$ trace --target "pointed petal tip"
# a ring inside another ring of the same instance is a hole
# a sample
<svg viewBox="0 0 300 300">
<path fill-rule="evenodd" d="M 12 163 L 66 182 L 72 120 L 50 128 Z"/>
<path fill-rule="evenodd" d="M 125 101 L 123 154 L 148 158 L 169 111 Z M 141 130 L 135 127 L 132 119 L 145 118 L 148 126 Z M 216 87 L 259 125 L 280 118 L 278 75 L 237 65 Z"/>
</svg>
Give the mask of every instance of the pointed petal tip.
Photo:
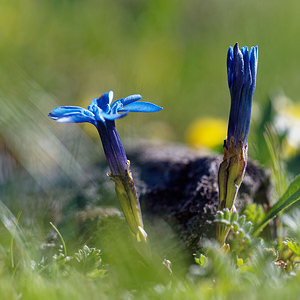
<svg viewBox="0 0 300 300">
<path fill-rule="evenodd" d="M 81 123 L 86 122 L 93 123 L 93 125 L 95 121 L 93 113 L 83 108 L 79 107 L 66 106 L 64 107 L 58 107 L 52 110 L 47 116 L 54 120 L 61 123 Z"/>
<path fill-rule="evenodd" d="M 157 112 L 163 109 L 159 106 L 149 102 L 139 101 L 141 102 L 134 102 L 129 104 L 125 107 L 124 107 L 119 111 L 138 112 L 143 112 L 148 113 L 153 112 Z"/>
<path fill-rule="evenodd" d="M 249 47 L 245 46 L 241 48 L 241 51 L 244 57 L 247 56 L 249 56 L 249 53 L 248 48 Z"/>
<path fill-rule="evenodd" d="M 239 47 L 238 42 L 236 42 L 233 48 L 234 53 L 235 53 L 239 51 Z"/>
<path fill-rule="evenodd" d="M 252 60 L 253 59 L 257 60 L 258 58 L 258 46 L 253 47 L 255 46 L 251 47 L 250 54 L 250 60 L 251 58 L 252 57 L 253 57 Z"/>
<path fill-rule="evenodd" d="M 107 95 L 107 96 L 112 94 L 113 96 L 113 90 L 109 90 L 109 91 L 102 94 L 102 96 Z"/>
<path fill-rule="evenodd" d="M 58 119 L 57 118 L 57 116 L 55 116 L 51 111 L 48 115 L 48 117 L 54 120 Z"/>
<path fill-rule="evenodd" d="M 108 93 L 109 103 L 110 104 L 111 104 L 113 99 L 114 93 L 111 89 Z"/>
<path fill-rule="evenodd" d="M 122 99 L 119 100 L 122 102 L 124 106 L 128 105 L 133 102 L 135 102 L 143 98 L 142 97 L 140 94 L 132 94 L 134 95 L 130 95 Z"/>
<path fill-rule="evenodd" d="M 156 105 L 157 109 L 156 112 L 163 110 L 163 107 Z"/>
</svg>

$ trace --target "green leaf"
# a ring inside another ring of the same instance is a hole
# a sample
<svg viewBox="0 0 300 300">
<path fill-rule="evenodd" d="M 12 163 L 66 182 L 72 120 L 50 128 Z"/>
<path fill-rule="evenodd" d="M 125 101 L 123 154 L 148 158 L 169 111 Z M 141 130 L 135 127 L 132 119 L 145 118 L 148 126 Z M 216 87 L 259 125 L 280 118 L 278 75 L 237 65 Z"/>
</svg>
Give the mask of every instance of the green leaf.
<svg viewBox="0 0 300 300">
<path fill-rule="evenodd" d="M 238 220 L 238 225 L 239 223 L 240 227 L 243 227 L 246 221 L 246 217 L 247 216 L 244 215 L 240 216 Z"/>
<path fill-rule="evenodd" d="M 251 223 L 255 226 L 261 223 L 263 220 L 265 216 L 265 213 L 263 208 L 262 205 L 254 203 L 246 206 L 246 208 L 243 213 L 246 217 L 247 220 L 253 222 Z"/>
<path fill-rule="evenodd" d="M 283 242 L 290 250 L 298 256 L 300 256 L 300 244 L 292 240 L 287 240 Z"/>
<path fill-rule="evenodd" d="M 245 223 L 244 228 L 245 232 L 247 232 L 247 233 L 251 231 L 252 227 L 252 222 L 249 221 Z"/>
<path fill-rule="evenodd" d="M 238 215 L 237 212 L 233 212 L 231 216 L 231 221 L 230 219 L 231 223 L 232 223 L 238 219 Z"/>
<path fill-rule="evenodd" d="M 300 199 L 300 175 L 298 175 L 288 187 L 286 191 L 280 199 L 269 211 L 266 215 L 262 222 L 257 226 L 255 230 L 254 235 L 255 236 L 269 223 L 271 219 L 291 205 Z"/>
<path fill-rule="evenodd" d="M 241 238 L 243 238 L 245 236 L 245 232 L 242 228 L 240 229 L 239 229 L 238 233 Z"/>
<path fill-rule="evenodd" d="M 224 219 L 228 221 L 230 221 L 230 212 L 228 208 L 227 208 L 223 210 L 224 214 Z"/>
<path fill-rule="evenodd" d="M 204 268 L 206 266 L 207 262 L 207 257 L 205 255 L 201 254 L 197 257 L 195 257 L 195 262 L 199 265 Z"/>
<path fill-rule="evenodd" d="M 232 223 L 232 227 L 235 232 L 237 232 L 238 231 L 240 227 L 238 223 L 235 221 Z"/>
<path fill-rule="evenodd" d="M 215 217 L 215 220 L 213 220 L 217 223 L 222 224 L 229 226 L 230 226 L 231 222 L 230 224 L 230 212 L 228 208 L 224 209 L 222 210 L 224 211 L 217 211 L 217 213 Z"/>
</svg>

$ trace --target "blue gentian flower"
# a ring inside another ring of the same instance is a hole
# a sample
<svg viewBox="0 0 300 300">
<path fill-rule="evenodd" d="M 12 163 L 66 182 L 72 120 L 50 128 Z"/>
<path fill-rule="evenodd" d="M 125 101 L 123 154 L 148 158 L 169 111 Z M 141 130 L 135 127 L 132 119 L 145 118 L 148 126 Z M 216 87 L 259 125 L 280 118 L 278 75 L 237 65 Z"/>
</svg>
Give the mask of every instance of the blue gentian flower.
<svg viewBox="0 0 300 300">
<path fill-rule="evenodd" d="M 103 94 L 101 97 L 93 99 L 88 109 L 74 106 L 70 106 L 58 107 L 52 110 L 48 117 L 62 123 L 79 123 L 88 122 L 94 125 L 98 130 L 106 157 L 111 171 L 109 175 L 114 182 L 117 194 L 126 219 L 131 229 L 137 236 L 141 240 L 146 240 L 146 234 L 143 228 L 142 216 L 139 203 L 131 173 L 129 161 L 127 159 L 126 154 L 115 126 L 115 120 L 124 117 L 130 112 L 157 112 L 163 108 L 148 102 L 138 101 L 143 97 L 140 95 L 131 95 L 125 98 L 117 100 L 112 103 L 113 97 L 113 92 L 111 91 Z"/>
<path fill-rule="evenodd" d="M 231 97 L 231 106 L 228 127 L 228 131 L 227 138 L 224 142 L 224 157 L 219 169 L 219 196 L 220 200 L 219 211 L 228 208 L 231 212 L 234 208 L 234 203 L 246 169 L 248 151 L 247 142 L 249 131 L 251 115 L 252 100 L 256 84 L 256 80 L 258 56 L 258 47 L 251 47 L 250 54 L 247 47 L 239 48 L 237 42 L 233 49 L 231 46 L 228 51 L 227 60 L 227 67 L 228 81 Z M 217 239 L 224 244 L 228 232 L 223 225 L 217 226 Z"/>
<path fill-rule="evenodd" d="M 114 120 L 119 119 L 125 116 L 130 112 L 155 112 L 161 110 L 162 108 L 152 103 L 139 101 L 142 97 L 141 95 L 131 95 L 125 98 L 117 100 L 112 103 L 113 97 L 113 91 L 109 91 L 98 98 L 93 99 L 91 103 L 88 107 L 88 109 L 74 106 L 68 106 L 58 107 L 52 110 L 48 116 L 58 122 L 65 123 L 79 123 L 88 122 L 96 126 L 100 135 L 107 160 L 113 176 L 121 173 L 126 169 L 127 159 L 125 152 L 116 129 Z"/>
</svg>

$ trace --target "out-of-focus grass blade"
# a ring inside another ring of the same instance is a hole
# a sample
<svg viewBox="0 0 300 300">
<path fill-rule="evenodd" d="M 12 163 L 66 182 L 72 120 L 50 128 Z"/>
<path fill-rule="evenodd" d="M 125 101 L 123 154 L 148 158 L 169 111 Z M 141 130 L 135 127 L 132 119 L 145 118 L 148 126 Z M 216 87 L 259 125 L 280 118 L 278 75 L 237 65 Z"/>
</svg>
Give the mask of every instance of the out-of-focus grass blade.
<svg viewBox="0 0 300 300">
<path fill-rule="evenodd" d="M 21 84 L 18 85 L 18 89 L 9 92 L 4 89 L 0 91 L 0 103 L 1 107 L 0 120 L 0 138 L 18 160 L 18 161 L 35 180 L 42 187 L 47 187 L 54 173 L 77 182 L 80 178 L 87 175 L 82 172 L 84 166 L 90 164 L 97 153 L 94 149 L 94 144 L 83 132 L 78 125 L 68 125 L 63 128 L 64 125 L 58 125 L 47 117 L 48 113 L 54 108 L 58 106 L 54 98 L 45 91 L 34 81 L 20 71 L 19 75 Z M 60 168 L 60 172 L 56 171 Z"/>
<path fill-rule="evenodd" d="M 15 229 L 13 233 L 11 234 L 10 251 L 11 267 L 13 270 L 14 268 L 14 254 L 13 247 L 15 235 L 17 228 L 19 219 L 21 215 L 21 211 L 20 211 L 17 216 L 15 224 Z"/>
<path fill-rule="evenodd" d="M 16 242 L 20 248 L 25 251 L 25 239 L 24 234 L 21 228 L 18 224 L 18 222 L 16 218 L 2 201 L 0 201 L 0 219 L 2 223 Z"/>
<path fill-rule="evenodd" d="M 267 125 L 265 129 L 266 129 L 264 136 L 266 142 L 272 165 L 272 175 L 274 180 L 276 192 L 277 192 L 278 198 L 281 197 L 284 192 L 287 188 L 287 176 L 285 170 L 282 165 L 280 144 L 279 139 L 274 128 L 270 125 Z"/>
<path fill-rule="evenodd" d="M 55 225 L 51 222 L 50 223 L 50 224 L 54 230 L 55 230 L 59 237 L 62 243 L 64 252 L 64 256 L 67 257 L 67 250 L 65 242 L 60 232 Z"/>
<path fill-rule="evenodd" d="M 287 176 L 284 168 L 282 164 L 281 155 L 281 149 L 279 139 L 275 129 L 270 124 L 265 127 L 266 131 L 265 130 L 264 136 L 267 146 L 272 165 L 272 176 L 274 181 L 277 199 L 281 199 L 275 203 L 265 216 L 262 222 L 255 228 L 254 233 L 255 236 L 269 223 L 271 219 L 290 205 L 298 200 L 297 195 L 295 188 L 297 185 L 297 178 L 291 184 L 287 189 Z M 294 196 L 294 191 L 296 193 Z"/>
<path fill-rule="evenodd" d="M 262 222 L 259 224 L 255 230 L 254 235 L 255 236 L 266 226 L 271 219 L 279 213 L 280 213 L 288 207 L 297 201 L 300 200 L 300 175 L 298 175 L 289 186 L 284 194 L 280 199 L 269 211 L 266 215 Z"/>
</svg>

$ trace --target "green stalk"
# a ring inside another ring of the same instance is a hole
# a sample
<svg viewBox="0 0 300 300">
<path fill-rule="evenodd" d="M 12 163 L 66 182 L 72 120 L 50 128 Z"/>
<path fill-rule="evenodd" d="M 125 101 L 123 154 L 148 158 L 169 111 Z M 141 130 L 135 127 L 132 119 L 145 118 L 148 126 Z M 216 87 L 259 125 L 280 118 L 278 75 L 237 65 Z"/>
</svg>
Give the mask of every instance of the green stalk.
<svg viewBox="0 0 300 300">
<path fill-rule="evenodd" d="M 19 219 L 21 215 L 22 211 L 20 211 L 17 216 L 16 220 L 15 221 L 15 225 L 14 229 L 11 233 L 10 250 L 10 259 L 12 271 L 14 268 L 14 254 L 13 250 L 14 238 L 18 223 Z"/>
<path fill-rule="evenodd" d="M 64 252 L 65 257 L 67 257 L 67 250 L 66 245 L 63 238 L 61 234 L 54 224 L 51 222 L 50 223 L 50 224 L 56 232 L 60 238 L 61 241 L 63 246 Z"/>
</svg>

